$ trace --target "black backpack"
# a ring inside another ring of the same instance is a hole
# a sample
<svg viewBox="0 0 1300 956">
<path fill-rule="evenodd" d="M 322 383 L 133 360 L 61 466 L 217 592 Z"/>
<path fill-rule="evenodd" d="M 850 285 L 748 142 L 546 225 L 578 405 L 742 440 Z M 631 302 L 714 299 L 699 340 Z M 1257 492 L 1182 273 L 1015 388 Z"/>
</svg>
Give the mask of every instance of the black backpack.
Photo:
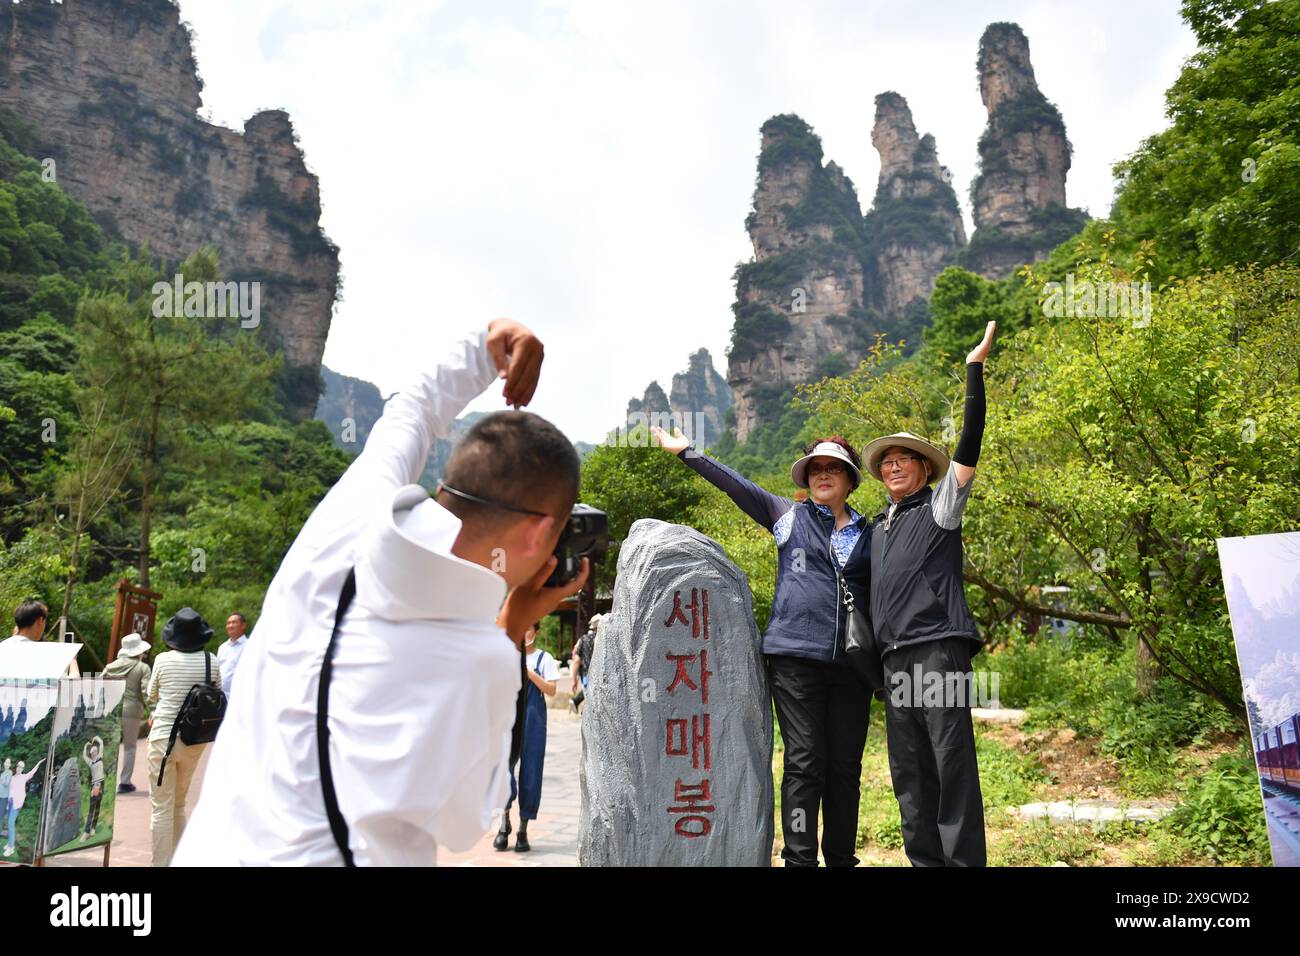
<svg viewBox="0 0 1300 956">
<path fill-rule="evenodd" d="M 211 655 L 205 651 L 205 682 L 193 684 L 180 708 L 172 727 L 167 749 L 160 767 L 157 784 L 161 786 L 166 764 L 178 736 L 185 745 L 209 743 L 215 740 L 227 706 L 227 699 L 219 684 L 212 681 L 211 666 Z"/>
</svg>

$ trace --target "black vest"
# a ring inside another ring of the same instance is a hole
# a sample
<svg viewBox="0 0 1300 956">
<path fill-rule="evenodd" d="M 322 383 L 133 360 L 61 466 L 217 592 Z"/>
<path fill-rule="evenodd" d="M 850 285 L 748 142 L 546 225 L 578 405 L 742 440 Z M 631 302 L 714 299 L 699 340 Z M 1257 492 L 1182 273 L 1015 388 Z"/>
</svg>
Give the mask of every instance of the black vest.
<svg viewBox="0 0 1300 956">
<path fill-rule="evenodd" d="M 876 517 L 870 548 L 872 584 L 870 602 L 875 636 L 882 654 L 901 646 L 961 635 L 979 643 L 976 625 L 965 598 L 962 573 L 963 551 L 960 527 L 950 530 L 938 525 L 931 510 L 932 486 L 925 486 L 899 502 L 886 529 L 887 510 Z"/>
</svg>

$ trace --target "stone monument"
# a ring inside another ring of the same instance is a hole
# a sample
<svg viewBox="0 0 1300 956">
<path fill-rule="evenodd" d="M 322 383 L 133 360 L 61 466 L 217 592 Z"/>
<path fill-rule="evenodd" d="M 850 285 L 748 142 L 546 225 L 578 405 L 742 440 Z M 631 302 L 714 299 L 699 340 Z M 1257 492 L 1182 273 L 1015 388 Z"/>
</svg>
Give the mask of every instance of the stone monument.
<svg viewBox="0 0 1300 956">
<path fill-rule="evenodd" d="M 81 789 L 76 757 L 68 757 L 61 765 L 52 783 L 49 801 L 45 808 L 46 816 L 46 827 L 44 852 L 49 852 L 76 838 L 80 832 L 81 820 Z"/>
<path fill-rule="evenodd" d="M 634 523 L 620 549 L 611 615 L 595 644 L 583 716 L 580 773 L 579 864 L 588 866 L 769 866 L 773 846 L 772 709 L 747 580 L 713 540 L 689 527 L 644 518 Z"/>
</svg>

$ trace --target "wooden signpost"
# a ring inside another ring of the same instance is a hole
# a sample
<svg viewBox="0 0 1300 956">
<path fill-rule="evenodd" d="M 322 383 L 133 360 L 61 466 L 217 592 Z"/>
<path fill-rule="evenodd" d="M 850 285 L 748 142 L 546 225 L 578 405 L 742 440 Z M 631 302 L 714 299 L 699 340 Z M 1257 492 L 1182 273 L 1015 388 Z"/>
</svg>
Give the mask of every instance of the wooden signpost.
<svg viewBox="0 0 1300 956">
<path fill-rule="evenodd" d="M 133 585 L 124 577 L 119 580 L 113 623 L 106 661 L 115 661 L 123 636 L 132 633 L 138 634 L 152 646 L 158 605 L 163 597 L 161 593 Z"/>
</svg>

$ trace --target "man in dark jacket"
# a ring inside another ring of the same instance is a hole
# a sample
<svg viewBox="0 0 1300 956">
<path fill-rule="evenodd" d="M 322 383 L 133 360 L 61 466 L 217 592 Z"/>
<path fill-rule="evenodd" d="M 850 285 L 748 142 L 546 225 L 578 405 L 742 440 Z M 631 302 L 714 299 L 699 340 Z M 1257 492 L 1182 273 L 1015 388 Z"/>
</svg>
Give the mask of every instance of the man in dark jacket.
<svg viewBox="0 0 1300 956">
<path fill-rule="evenodd" d="M 915 866 L 985 866 L 986 860 L 983 809 L 970 708 L 971 658 L 981 645 L 976 626 L 965 600 L 962 573 L 961 519 L 975 473 L 984 425 L 983 364 L 991 346 L 996 323 L 989 323 L 983 342 L 968 355 L 966 400 L 962 434 L 951 464 L 944 450 L 906 431 L 874 440 L 863 450 L 865 468 L 886 486 L 888 506 L 876 519 L 871 544 L 871 616 L 883 663 L 887 699 L 886 726 L 891 774 L 899 805 L 905 852 Z"/>
</svg>

